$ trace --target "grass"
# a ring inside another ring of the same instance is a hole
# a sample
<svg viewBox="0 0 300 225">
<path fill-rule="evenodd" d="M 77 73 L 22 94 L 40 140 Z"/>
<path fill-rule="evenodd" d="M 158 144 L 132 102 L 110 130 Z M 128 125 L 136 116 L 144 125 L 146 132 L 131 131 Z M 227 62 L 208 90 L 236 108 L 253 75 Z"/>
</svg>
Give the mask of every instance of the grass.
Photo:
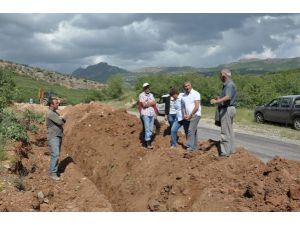
<svg viewBox="0 0 300 225">
<path fill-rule="evenodd" d="M 291 139 L 296 140 L 300 140 L 300 132 L 291 128 L 291 126 L 287 126 L 280 124 L 269 123 L 259 124 L 255 122 L 254 115 L 254 110 L 243 108 L 237 108 L 237 112 L 236 116 L 234 120 L 235 126 L 235 128 L 252 132 L 266 135 L 270 136 L 274 136 Z M 214 124 L 215 107 L 212 107 L 202 106 L 202 118 L 207 122 L 211 124 Z"/>
<path fill-rule="evenodd" d="M 34 103 L 38 103 L 38 94 L 39 88 L 42 88 L 46 91 L 44 92 L 49 91 L 53 92 L 59 96 L 60 97 L 66 99 L 69 104 L 77 104 L 83 102 L 85 102 L 93 93 L 93 91 L 88 89 L 74 89 L 68 88 L 58 85 L 53 85 L 43 81 L 38 80 L 34 80 L 30 78 L 23 76 L 14 74 L 13 79 L 16 84 L 16 86 L 18 90 L 18 95 L 16 99 L 17 101 L 22 102 L 29 102 L 29 99 L 32 98 L 34 102 Z"/>
<path fill-rule="evenodd" d="M 3 161 L 7 159 L 7 155 L 6 153 L 5 146 L 6 142 L 4 137 L 0 134 L 0 161 Z"/>
</svg>

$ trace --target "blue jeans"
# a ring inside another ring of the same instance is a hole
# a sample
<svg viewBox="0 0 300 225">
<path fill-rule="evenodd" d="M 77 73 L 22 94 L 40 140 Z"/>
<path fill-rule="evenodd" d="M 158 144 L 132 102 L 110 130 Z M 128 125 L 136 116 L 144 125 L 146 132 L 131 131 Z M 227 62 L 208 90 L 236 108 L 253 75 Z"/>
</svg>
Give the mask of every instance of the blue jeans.
<svg viewBox="0 0 300 225">
<path fill-rule="evenodd" d="M 174 121 L 175 123 L 176 118 L 176 114 L 168 114 L 167 117 L 170 128 L 171 129 L 173 125 Z"/>
<path fill-rule="evenodd" d="M 55 136 L 57 137 L 54 137 L 49 140 L 48 141 L 51 151 L 50 169 L 50 175 L 57 175 L 58 169 L 58 160 L 61 146 L 62 140 L 62 139 L 63 138 Z"/>
<path fill-rule="evenodd" d="M 183 124 L 183 121 L 177 121 L 177 119 L 175 119 L 171 128 L 171 146 L 172 146 L 176 147 L 177 141 L 177 133 L 180 128 Z"/>
<path fill-rule="evenodd" d="M 152 136 L 153 127 L 154 123 L 154 117 L 152 116 L 148 116 L 142 115 L 143 122 L 145 130 L 145 141 L 150 141 Z"/>
</svg>

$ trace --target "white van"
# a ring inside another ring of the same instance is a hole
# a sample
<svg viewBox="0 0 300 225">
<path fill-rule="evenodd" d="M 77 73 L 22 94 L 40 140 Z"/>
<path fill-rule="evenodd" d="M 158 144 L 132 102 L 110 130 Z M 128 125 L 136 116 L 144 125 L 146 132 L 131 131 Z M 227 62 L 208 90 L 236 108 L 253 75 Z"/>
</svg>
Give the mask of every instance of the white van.
<svg viewBox="0 0 300 225">
<path fill-rule="evenodd" d="M 164 116 L 165 114 L 165 106 L 166 100 L 169 96 L 169 94 L 165 94 L 167 95 L 162 95 L 159 100 L 157 104 L 157 107 L 159 115 Z"/>
</svg>

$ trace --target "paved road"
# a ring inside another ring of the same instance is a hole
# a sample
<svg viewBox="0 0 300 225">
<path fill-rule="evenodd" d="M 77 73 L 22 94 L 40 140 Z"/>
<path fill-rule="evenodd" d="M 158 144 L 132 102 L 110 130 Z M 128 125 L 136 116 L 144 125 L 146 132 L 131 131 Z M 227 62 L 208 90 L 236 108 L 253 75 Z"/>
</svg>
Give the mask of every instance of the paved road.
<svg viewBox="0 0 300 225">
<path fill-rule="evenodd" d="M 296 160 L 300 160 L 300 145 L 295 144 L 291 143 L 287 143 L 282 141 L 263 137 L 250 134 L 246 134 L 240 133 L 235 132 L 236 140 L 236 147 L 243 147 L 251 153 L 262 160 L 262 161 L 266 162 L 276 156 L 279 156 L 288 159 Z M 198 134 L 199 140 L 209 140 L 207 139 L 220 140 L 220 132 L 221 131 L 201 126 L 201 124 L 198 129 Z"/>
<path fill-rule="evenodd" d="M 236 140 L 236 147 L 242 147 L 246 149 L 251 153 L 265 162 L 269 161 L 271 159 L 276 156 L 279 156 L 283 158 L 294 160 L 300 160 L 300 145 L 279 140 L 272 139 L 265 137 L 255 135 L 251 134 L 247 134 L 235 132 Z M 216 140 L 220 140 L 220 129 L 215 129 L 209 128 L 200 120 L 198 128 L 198 137 L 200 141 L 211 139 Z M 138 116 L 138 113 L 134 112 L 128 112 L 131 114 Z M 160 122 L 164 117 L 159 117 Z"/>
</svg>

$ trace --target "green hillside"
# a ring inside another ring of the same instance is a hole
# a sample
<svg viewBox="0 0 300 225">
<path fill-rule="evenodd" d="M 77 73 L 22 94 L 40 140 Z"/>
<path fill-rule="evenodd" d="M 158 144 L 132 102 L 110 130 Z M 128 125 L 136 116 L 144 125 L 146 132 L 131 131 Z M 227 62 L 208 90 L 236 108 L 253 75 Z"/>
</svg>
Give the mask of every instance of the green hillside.
<svg viewBox="0 0 300 225">
<path fill-rule="evenodd" d="M 279 58 L 263 59 L 265 60 L 259 59 L 246 59 L 226 64 L 222 64 L 216 67 L 210 68 L 199 68 L 199 71 L 210 75 L 217 72 L 221 69 L 225 67 L 229 68 L 236 73 L 243 75 L 246 74 L 255 74 L 260 75 L 269 72 L 283 71 L 286 70 L 296 69 L 300 68 L 300 57 L 296 57 L 298 58 Z"/>
<path fill-rule="evenodd" d="M 16 101 L 21 102 L 28 102 L 31 97 L 34 101 L 34 103 L 38 103 L 38 92 L 39 88 L 43 88 L 46 91 L 50 91 L 56 94 L 60 97 L 66 99 L 68 103 L 72 104 L 76 104 L 85 101 L 91 97 L 94 91 L 93 90 L 83 89 L 75 89 L 67 88 L 63 86 L 50 84 L 44 81 L 34 80 L 28 77 L 19 75 L 13 73 L 12 76 L 17 88 L 17 95 L 15 99 Z"/>
</svg>

